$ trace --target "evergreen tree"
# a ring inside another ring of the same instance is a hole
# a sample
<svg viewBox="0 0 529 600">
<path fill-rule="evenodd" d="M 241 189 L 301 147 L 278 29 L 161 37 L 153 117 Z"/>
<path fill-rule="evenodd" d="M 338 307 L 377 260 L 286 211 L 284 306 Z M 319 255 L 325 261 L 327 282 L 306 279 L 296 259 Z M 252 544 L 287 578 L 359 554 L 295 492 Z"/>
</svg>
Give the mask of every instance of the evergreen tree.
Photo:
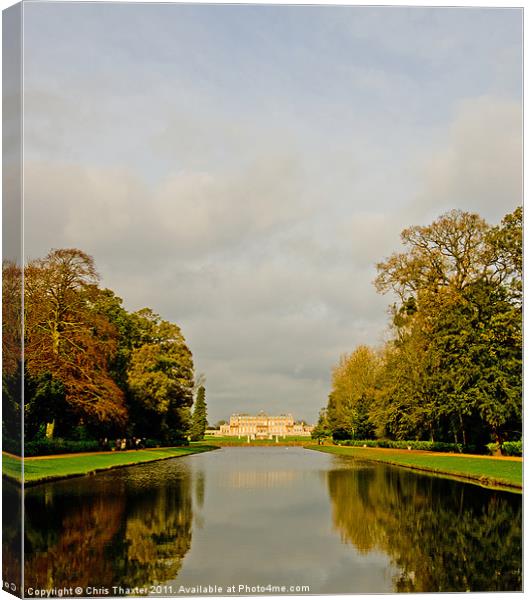
<svg viewBox="0 0 529 600">
<path fill-rule="evenodd" d="M 202 384 L 198 389 L 192 417 L 192 422 L 190 432 L 192 441 L 195 441 L 203 439 L 207 425 L 207 408 L 205 398 L 205 389 Z"/>
</svg>

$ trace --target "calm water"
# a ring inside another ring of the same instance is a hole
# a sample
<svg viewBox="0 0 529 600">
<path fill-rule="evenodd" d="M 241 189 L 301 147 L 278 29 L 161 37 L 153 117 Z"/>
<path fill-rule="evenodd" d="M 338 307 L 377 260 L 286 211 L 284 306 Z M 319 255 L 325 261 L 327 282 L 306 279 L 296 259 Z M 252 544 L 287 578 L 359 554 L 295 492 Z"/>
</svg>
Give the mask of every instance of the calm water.
<svg viewBox="0 0 529 600">
<path fill-rule="evenodd" d="M 308 586 L 310 593 L 337 593 L 410 591 L 521 590 L 521 495 L 485 489 L 470 484 L 418 474 L 393 467 L 294 448 L 228 448 L 209 453 L 112 471 L 99 475 L 40 485 L 26 489 L 26 588 L 89 586 L 101 588 L 145 586 L 160 583 L 162 595 L 187 593 L 182 588 L 221 585 L 225 594 L 230 586 Z M 16 537 L 16 520 L 6 522 L 8 536 Z M 5 486 L 5 491 L 15 496 L 15 487 Z"/>
</svg>

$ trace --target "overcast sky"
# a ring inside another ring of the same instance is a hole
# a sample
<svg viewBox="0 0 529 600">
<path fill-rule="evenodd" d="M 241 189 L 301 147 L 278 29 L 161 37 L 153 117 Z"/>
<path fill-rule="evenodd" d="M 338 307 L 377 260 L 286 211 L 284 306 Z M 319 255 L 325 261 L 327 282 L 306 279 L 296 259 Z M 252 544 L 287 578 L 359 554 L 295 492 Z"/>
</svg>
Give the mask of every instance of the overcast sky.
<svg viewBox="0 0 529 600">
<path fill-rule="evenodd" d="M 361 343 L 380 344 L 386 337 L 388 299 L 374 291 L 375 263 L 399 248 L 399 232 L 407 225 L 428 223 L 451 207 L 477 211 L 493 223 L 522 202 L 522 10 L 490 9 L 240 6 L 29 3 L 25 5 L 25 180 L 26 258 L 42 256 L 53 247 L 79 247 L 94 256 L 104 286 L 112 288 L 132 311 L 147 306 L 180 325 L 193 352 L 197 371 L 206 373 L 210 423 L 238 411 L 290 412 L 313 422 L 328 396 L 331 369 L 341 355 Z"/>
</svg>

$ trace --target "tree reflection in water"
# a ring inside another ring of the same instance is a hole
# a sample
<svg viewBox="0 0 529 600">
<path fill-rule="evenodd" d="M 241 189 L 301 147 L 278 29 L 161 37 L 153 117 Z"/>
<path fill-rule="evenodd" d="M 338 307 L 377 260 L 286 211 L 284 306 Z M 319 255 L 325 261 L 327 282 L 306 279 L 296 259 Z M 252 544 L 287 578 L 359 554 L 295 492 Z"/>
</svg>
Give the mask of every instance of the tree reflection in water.
<svg viewBox="0 0 529 600">
<path fill-rule="evenodd" d="M 26 489 L 25 552 L 25 587 L 98 586 L 146 586 L 174 579 L 180 569 L 182 559 L 190 548 L 193 516 L 191 473 L 182 465 L 177 466 L 175 474 L 166 465 L 160 469 L 166 476 L 151 477 L 145 467 L 110 472 L 100 476 L 47 484 Z"/>
<path fill-rule="evenodd" d="M 220 560 L 208 562 L 208 552 L 222 553 L 220 533 L 234 521 L 225 515 L 231 498 L 242 517 L 230 540 L 239 545 L 238 563 L 230 566 L 260 578 L 278 568 L 277 555 L 267 557 L 277 540 L 259 540 L 261 560 L 244 563 L 244 544 L 256 530 L 255 521 L 263 517 L 258 508 L 269 507 L 266 517 L 295 552 L 300 549 L 300 531 L 305 535 L 308 565 L 319 565 L 314 581 L 314 590 L 323 578 L 335 593 L 352 589 L 346 581 L 350 567 L 363 576 L 370 590 L 376 590 L 382 572 L 391 560 L 395 592 L 521 590 L 521 495 L 487 489 L 447 479 L 433 477 L 385 465 L 322 456 L 317 477 L 303 477 L 303 465 L 312 465 L 312 454 L 291 452 L 292 480 L 282 477 L 247 477 L 235 450 L 191 462 L 177 459 L 32 487 L 26 490 L 25 564 L 26 587 L 146 586 L 186 578 L 196 581 L 196 574 L 220 574 L 230 562 Z M 21 571 L 15 554 L 21 528 L 14 514 L 4 522 L 4 576 L 7 581 Z M 244 460 L 255 461 L 257 471 L 279 473 L 270 457 L 253 454 Z M 327 527 L 325 497 L 328 493 L 333 523 L 344 543 L 356 547 L 351 553 Z M 207 515 L 207 525 L 195 538 L 196 549 L 181 572 L 182 562 L 191 545 L 192 527 L 199 527 Z M 12 507 L 20 503 L 20 491 L 14 486 L 6 486 Z M 387 556 L 364 560 L 357 555 L 372 552 Z M 308 499 L 305 504 L 295 492 L 299 482 Z M 254 499 L 264 493 L 267 501 L 254 510 Z M 303 552 L 298 551 L 297 569 L 303 570 Z M 335 569 L 343 558 L 348 569 Z M 346 573 L 335 587 L 332 579 Z M 207 482 L 208 467 L 216 475 Z M 285 564 L 285 573 L 293 567 L 289 559 Z M 282 453 L 276 460 L 286 461 Z M 207 502 L 209 492 L 214 502 Z"/>
<path fill-rule="evenodd" d="M 353 544 L 362 554 L 377 550 L 387 554 L 400 572 L 394 582 L 396 592 L 472 591 L 510 591 L 521 590 L 521 523 L 521 495 L 486 489 L 452 480 L 418 474 L 384 465 L 356 463 L 348 463 L 352 468 L 333 469 L 328 472 L 328 488 L 332 505 L 333 522 L 344 542 Z"/>
<path fill-rule="evenodd" d="M 17 585 L 18 591 L 21 580 L 21 554 L 22 550 L 21 527 L 21 485 L 13 483 L 3 478 L 2 483 L 2 492 L 3 496 L 2 509 L 3 524 L 2 529 L 2 578 L 4 583 Z"/>
</svg>

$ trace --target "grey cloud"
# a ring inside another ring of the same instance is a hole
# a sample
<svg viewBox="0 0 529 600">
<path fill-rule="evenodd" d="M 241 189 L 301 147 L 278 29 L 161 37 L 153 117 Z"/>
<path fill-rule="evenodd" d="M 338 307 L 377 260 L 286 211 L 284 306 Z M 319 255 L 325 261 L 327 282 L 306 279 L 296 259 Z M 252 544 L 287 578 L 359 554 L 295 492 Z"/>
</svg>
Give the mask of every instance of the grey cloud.
<svg viewBox="0 0 529 600">
<path fill-rule="evenodd" d="M 145 209 L 146 190 L 142 182 L 127 169 L 108 168 L 104 169 L 65 163 L 26 161 L 24 170 L 26 226 L 31 234 L 27 236 L 26 253 L 30 258 L 44 254 L 52 247 L 62 245 L 79 246 L 91 252 L 97 250 L 103 254 L 108 251 L 112 253 L 128 237 L 127 247 L 134 247 L 136 231 L 131 230 Z"/>
<path fill-rule="evenodd" d="M 373 301 L 372 270 L 358 270 L 350 248 L 348 231 L 331 240 L 318 241 L 317 228 L 309 237 L 299 223 L 312 217 L 312 208 L 306 210 L 294 192 L 299 185 L 294 162 L 273 159 L 237 177 L 194 173 L 176 175 L 152 188 L 128 170 L 79 166 L 44 162 L 28 162 L 26 169 L 26 210 L 30 258 L 44 254 L 52 247 L 76 245 L 94 254 L 105 285 L 112 287 L 131 310 L 147 305 L 181 325 L 195 355 L 198 370 L 206 373 L 211 396 L 211 414 L 218 418 L 247 405 L 285 410 L 285 404 L 309 420 L 326 401 L 330 368 L 342 351 L 357 343 L 369 341 L 385 319 L 383 298 Z"/>
<path fill-rule="evenodd" d="M 461 103 L 444 139 L 423 163 L 423 171 L 419 174 L 423 181 L 423 188 L 416 199 L 413 209 L 425 213 L 434 210 L 438 213 L 455 207 L 479 211 L 489 218 L 497 220 L 522 202 L 522 142 L 522 109 L 518 102 L 487 96 L 467 99 Z"/>
<path fill-rule="evenodd" d="M 389 254 L 398 246 L 400 229 L 407 225 L 404 215 L 393 212 L 358 212 L 342 225 L 343 230 L 348 234 L 355 263 L 360 267 L 367 267 L 372 266 Z"/>
<path fill-rule="evenodd" d="M 29 258 L 46 254 L 51 247 L 79 246 L 94 256 L 103 280 L 134 310 L 146 305 L 181 325 L 193 351 L 198 370 L 206 372 L 212 419 L 227 417 L 232 410 L 289 410 L 314 420 L 328 393 L 330 370 L 341 355 L 360 343 L 380 344 L 386 334 L 388 297 L 378 296 L 373 288 L 374 264 L 399 248 L 399 233 L 405 226 L 428 222 L 452 207 L 475 210 L 493 222 L 521 202 L 520 20 L 514 12 L 471 9 L 342 9 L 187 7 L 101 7 L 31 4 L 26 25 L 31 44 L 26 55 L 26 162 L 25 166 L 26 248 Z M 59 14 L 68 15 L 70 29 L 60 26 Z"/>
<path fill-rule="evenodd" d="M 266 235 L 296 218 L 304 208 L 299 203 L 299 182 L 295 161 L 288 157 L 276 157 L 250 166 L 238 173 L 215 174 L 195 172 L 185 172 L 173 175 L 153 187 L 149 187 L 129 169 L 91 167 L 45 162 L 27 162 L 25 167 L 26 203 L 28 210 L 28 225 L 35 235 L 30 238 L 30 255 L 60 242 L 105 250 L 106 256 L 119 256 L 140 249 L 145 256 L 163 257 L 172 254 L 178 259 L 183 253 L 187 260 L 238 245 L 257 236 Z M 49 221 L 52 228 L 39 228 L 44 220 Z"/>
<path fill-rule="evenodd" d="M 329 315 L 318 316 L 290 315 L 256 315 L 250 318 L 242 318 L 234 313 L 228 317 L 202 316 L 185 322 L 184 332 L 194 348 L 198 369 L 207 373 L 209 394 L 209 409 L 215 418 L 220 418 L 226 403 L 241 411 L 247 405 L 257 408 L 269 407 L 284 411 L 285 401 L 300 416 L 310 419 L 326 401 L 329 390 L 331 368 L 343 352 L 352 350 L 354 345 L 361 343 L 379 342 L 378 333 L 384 327 L 385 315 L 382 309 L 376 318 L 369 320 L 363 315 L 360 319 L 353 313 L 346 324 Z M 280 311 L 281 301 L 280 296 L 277 305 Z"/>
</svg>

